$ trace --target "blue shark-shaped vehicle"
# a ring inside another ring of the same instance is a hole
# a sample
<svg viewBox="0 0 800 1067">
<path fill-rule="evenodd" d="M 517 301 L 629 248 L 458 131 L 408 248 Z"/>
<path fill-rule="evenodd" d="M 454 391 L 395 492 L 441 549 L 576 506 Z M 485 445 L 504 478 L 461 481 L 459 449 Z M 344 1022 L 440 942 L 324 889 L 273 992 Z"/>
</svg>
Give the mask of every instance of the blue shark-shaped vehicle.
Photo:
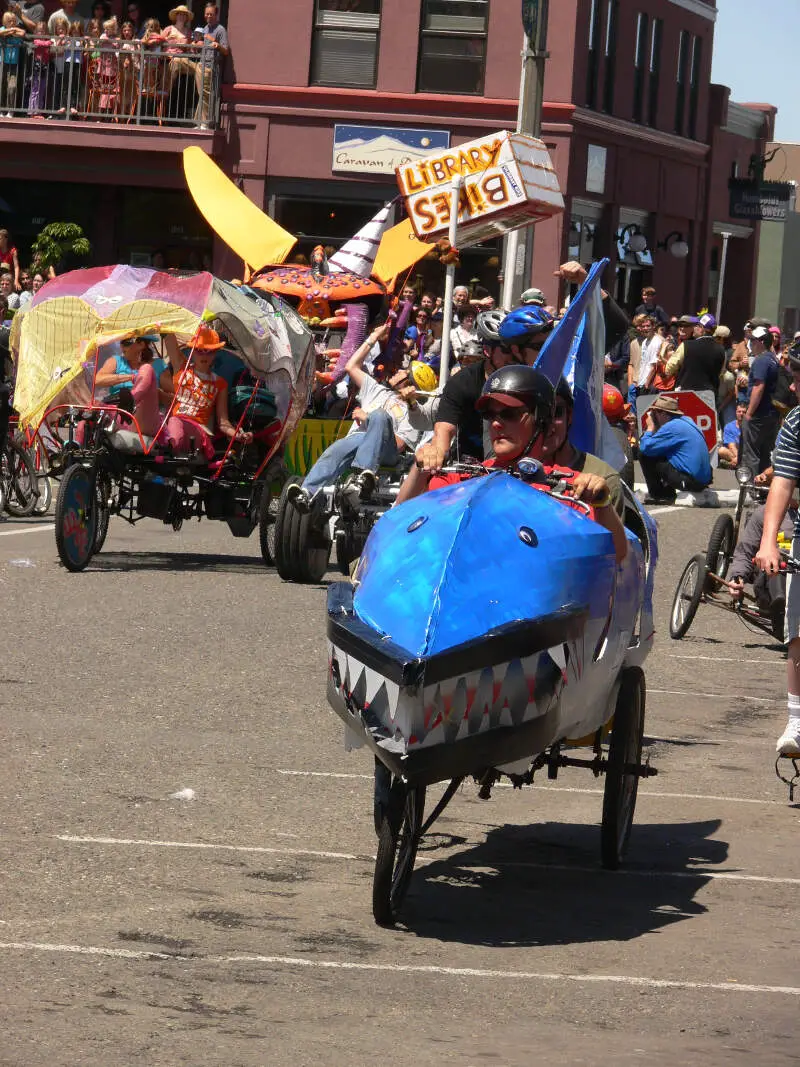
<svg viewBox="0 0 800 1067">
<path fill-rule="evenodd" d="M 563 494 L 564 482 L 532 485 L 505 471 L 495 471 L 429 492 L 389 511 L 373 529 L 352 582 L 332 585 L 328 599 L 328 700 L 345 725 L 348 747 L 367 744 L 376 757 L 375 821 L 379 839 L 372 906 L 378 922 L 393 923 L 408 886 L 419 838 L 466 776 L 475 776 L 485 797 L 500 774 L 508 774 L 516 784 L 531 782 L 535 770 L 545 767 L 553 778 L 561 766 L 579 765 L 607 775 L 601 840 L 604 864 L 616 868 L 627 845 L 639 777 L 655 772 L 641 764 L 645 692 L 642 665 L 653 642 L 653 584 L 657 550 L 656 525 L 631 493 L 626 496 L 627 558 L 617 564 L 611 534 Z M 422 820 L 426 785 L 449 779 L 451 785 L 425 825 Z M 577 742 L 594 748 L 591 758 L 579 759 L 565 753 Z"/>
</svg>

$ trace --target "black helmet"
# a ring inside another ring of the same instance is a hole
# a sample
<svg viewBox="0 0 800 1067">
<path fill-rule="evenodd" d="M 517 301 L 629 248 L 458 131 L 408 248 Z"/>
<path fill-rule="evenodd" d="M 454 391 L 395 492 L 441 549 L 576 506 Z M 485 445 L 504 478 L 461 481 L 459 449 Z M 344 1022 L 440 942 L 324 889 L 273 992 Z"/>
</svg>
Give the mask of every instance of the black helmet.
<svg viewBox="0 0 800 1067">
<path fill-rule="evenodd" d="M 552 418 L 554 403 L 554 390 L 550 382 L 542 372 L 526 365 L 512 364 L 495 371 L 488 377 L 476 405 L 479 411 L 484 409 L 491 399 L 508 406 L 524 406 L 533 414 L 537 423 L 544 424 Z"/>
</svg>

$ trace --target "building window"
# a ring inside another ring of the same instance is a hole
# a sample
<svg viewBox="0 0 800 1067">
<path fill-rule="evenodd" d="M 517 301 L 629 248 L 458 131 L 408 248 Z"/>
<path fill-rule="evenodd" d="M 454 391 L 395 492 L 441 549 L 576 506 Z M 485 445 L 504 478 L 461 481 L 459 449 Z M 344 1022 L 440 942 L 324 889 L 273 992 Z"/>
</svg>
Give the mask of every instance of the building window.
<svg viewBox="0 0 800 1067">
<path fill-rule="evenodd" d="M 489 0 L 424 0 L 423 5 L 417 89 L 421 92 L 479 95 L 483 94 Z"/>
<path fill-rule="evenodd" d="M 661 55 L 661 48 L 663 24 L 661 19 L 653 18 L 650 39 L 649 81 L 648 90 L 648 126 L 657 127 Z"/>
<path fill-rule="evenodd" d="M 700 80 L 700 70 L 702 62 L 702 39 L 694 36 L 692 44 L 689 84 L 689 110 L 688 133 L 690 138 L 695 139 L 697 127 L 697 115 Z"/>
<path fill-rule="evenodd" d="M 675 119 L 674 129 L 677 134 L 683 135 L 685 126 L 686 94 L 688 72 L 689 50 L 689 33 L 681 30 L 679 44 L 676 77 L 677 85 Z"/>
<path fill-rule="evenodd" d="M 592 109 L 596 107 L 597 99 L 599 55 L 598 51 L 599 29 L 599 0 L 591 0 L 588 42 L 587 73 L 586 100 L 586 106 Z"/>
<path fill-rule="evenodd" d="M 640 124 L 643 118 L 644 106 L 645 75 L 647 60 L 648 30 L 648 16 L 643 13 L 639 13 L 637 21 L 637 29 L 634 64 L 633 121 Z"/>
<path fill-rule="evenodd" d="M 377 60 L 381 10 L 381 0 L 316 0 L 310 82 L 315 85 L 361 88 L 374 88 L 376 83 Z"/>
<path fill-rule="evenodd" d="M 614 103 L 617 28 L 618 14 L 618 0 L 608 0 L 604 53 L 605 59 L 603 94 L 603 110 L 607 113 L 613 113 Z"/>
</svg>

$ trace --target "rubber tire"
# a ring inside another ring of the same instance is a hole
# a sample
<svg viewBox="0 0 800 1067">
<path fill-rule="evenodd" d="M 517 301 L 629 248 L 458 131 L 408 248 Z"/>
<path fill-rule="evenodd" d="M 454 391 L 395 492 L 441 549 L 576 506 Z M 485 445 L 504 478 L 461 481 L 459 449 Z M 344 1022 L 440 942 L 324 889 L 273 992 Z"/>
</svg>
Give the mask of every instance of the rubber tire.
<svg viewBox="0 0 800 1067">
<path fill-rule="evenodd" d="M 110 479 L 107 474 L 99 473 L 95 483 L 95 497 L 97 505 L 97 515 L 93 554 L 99 553 L 103 548 L 108 532 L 110 522 L 111 512 L 108 502 L 111 491 Z"/>
<path fill-rule="evenodd" d="M 372 905 L 375 922 L 381 926 L 390 927 L 395 924 L 410 884 L 419 842 L 419 834 L 423 819 L 425 799 L 425 786 L 408 787 L 399 779 L 395 779 L 391 787 L 389 808 L 383 812 L 378 833 L 378 844 L 373 881 Z"/>
<path fill-rule="evenodd" d="M 259 503 L 258 513 L 259 540 L 261 553 L 266 566 L 273 566 L 275 562 L 275 532 L 277 515 L 278 499 L 273 494 L 271 485 L 265 481 L 262 487 Z"/>
<path fill-rule="evenodd" d="M 46 475 L 38 475 L 39 496 L 33 511 L 34 515 L 39 517 L 47 515 L 51 507 L 53 498 L 52 479 Z"/>
<path fill-rule="evenodd" d="M 682 639 L 688 631 L 694 618 L 705 588 L 707 578 L 706 557 L 702 554 L 697 554 L 690 559 L 686 565 L 679 580 L 673 599 L 670 611 L 669 624 L 669 630 L 671 638 L 677 640 Z M 691 595 L 683 597 L 688 603 L 684 617 L 680 623 L 676 623 L 675 618 L 677 606 L 688 577 L 694 568 L 695 574 Z"/>
<path fill-rule="evenodd" d="M 278 505 L 275 527 L 275 565 L 282 580 L 306 584 L 317 584 L 327 571 L 331 548 L 330 543 L 324 548 L 308 544 L 315 535 L 313 524 L 314 514 L 299 512 L 288 499 L 287 494 L 291 485 L 300 483 L 303 479 L 292 476 L 284 485 Z"/>
<path fill-rule="evenodd" d="M 734 523 L 732 517 L 728 515 L 720 515 L 716 520 L 709 538 L 705 558 L 708 571 L 724 579 L 730 565 L 734 549 Z"/>
<path fill-rule="evenodd" d="M 601 830 L 601 861 L 604 868 L 611 870 L 618 869 L 627 849 L 635 811 L 639 776 L 624 773 L 625 764 L 641 764 L 645 714 L 646 692 L 644 674 L 638 666 L 623 670 L 617 699 L 609 747 L 604 790 Z"/>
<path fill-rule="evenodd" d="M 7 462 L 13 459 L 13 472 L 9 462 L 8 471 L 7 498 L 5 504 L 6 511 L 14 517 L 23 518 L 32 515 L 39 497 L 38 481 L 33 457 L 29 450 L 11 439 L 7 439 L 5 446 Z"/>
<path fill-rule="evenodd" d="M 93 472 L 79 464 L 74 464 L 67 471 L 61 481 L 55 509 L 55 533 L 57 550 L 62 563 L 71 572 L 81 572 L 88 564 L 93 553 L 96 533 L 97 514 Z M 70 552 L 71 546 L 64 533 L 65 520 L 76 489 L 75 483 L 84 478 L 88 481 L 87 503 L 89 507 L 81 513 L 82 525 L 86 526 L 87 532 L 85 553 Z"/>
</svg>

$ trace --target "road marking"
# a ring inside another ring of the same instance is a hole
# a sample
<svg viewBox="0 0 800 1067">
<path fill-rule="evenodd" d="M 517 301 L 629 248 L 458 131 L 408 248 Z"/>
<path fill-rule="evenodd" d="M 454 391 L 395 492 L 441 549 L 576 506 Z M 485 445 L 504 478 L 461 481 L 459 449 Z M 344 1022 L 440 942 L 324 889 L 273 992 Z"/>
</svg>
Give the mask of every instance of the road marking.
<svg viewBox="0 0 800 1067">
<path fill-rule="evenodd" d="M 800 987 L 741 983 L 735 980 L 720 982 L 660 979 L 643 976 L 612 974 L 576 974 L 555 972 L 507 971 L 492 969 L 435 965 L 388 963 L 372 963 L 259 954 L 215 955 L 182 955 L 161 952 L 77 945 L 11 941 L 0 943 L 0 950 L 54 953 L 137 961 L 173 961 L 188 964 L 250 964 L 321 970 L 336 970 L 369 973 L 387 973 L 520 981 L 560 982 L 586 984 L 613 984 L 656 989 L 695 990 L 793 996 L 800 997 Z"/>
<path fill-rule="evenodd" d="M 785 806 L 785 802 L 763 798 L 749 798 L 719 795 L 692 794 L 646 790 L 638 794 L 639 799 L 683 799 L 717 801 L 748 804 Z M 372 780 L 373 775 L 278 769 L 279 774 L 289 776 L 346 779 Z M 538 790 L 539 795 L 543 791 L 555 794 L 566 792 L 578 794 L 603 795 L 604 790 L 562 786 L 540 786 Z M 498 782 L 492 788 L 514 788 L 512 782 Z M 685 740 L 674 738 L 659 738 L 648 735 L 648 740 Z"/>
<path fill-rule="evenodd" d="M 375 855 L 306 850 L 232 845 L 197 842 L 178 842 L 142 839 L 124 839 L 97 837 L 80 837 L 69 835 L 56 835 L 58 840 L 69 843 L 133 847 L 172 848 L 188 850 L 223 850 L 239 852 L 336 859 L 359 862 L 374 862 Z M 708 879 L 800 885 L 800 878 L 751 875 L 734 872 L 701 870 L 675 871 L 664 869 L 649 870 L 625 868 L 613 873 L 614 877 L 644 877 Z M 503 866 L 517 866 L 597 874 L 604 877 L 607 873 L 599 867 L 588 867 L 519 861 L 503 860 L 497 864 L 487 865 L 493 869 Z M 439 860 L 434 858 L 429 860 L 420 860 L 420 867 Z M 484 868 L 483 864 L 459 864 L 465 867 Z M 458 853 L 452 853 L 453 862 L 458 866 Z"/>
<path fill-rule="evenodd" d="M 664 653 L 668 658 L 672 658 L 680 660 L 698 660 L 718 662 L 727 662 L 768 665 L 774 667 L 776 663 L 776 659 L 763 659 L 749 658 L 729 657 L 695 654 Z"/>
<path fill-rule="evenodd" d="M 648 509 L 652 517 L 656 520 L 662 516 L 673 512 L 686 511 L 686 508 L 682 506 L 672 505 L 661 507 Z"/>
<path fill-rule="evenodd" d="M 5 537 L 28 533 L 48 532 L 55 529 L 55 523 L 49 524 L 17 528 L 0 532 L 0 537 Z"/>
<path fill-rule="evenodd" d="M 745 700 L 756 703 L 765 704 L 770 704 L 775 703 L 777 698 L 760 698 L 746 694 L 736 693 L 728 693 L 728 694 L 652 688 L 648 686 L 647 691 L 648 695 L 652 694 L 667 695 L 675 695 L 708 699 L 731 700 Z"/>
<path fill-rule="evenodd" d="M 68 843 L 165 848 L 208 850 L 222 850 L 253 853 L 306 856 L 327 859 L 356 860 L 375 857 L 363 857 L 354 854 L 304 849 L 289 849 L 260 846 L 244 846 L 219 843 L 169 841 L 149 839 L 121 839 L 109 837 L 99 837 L 68 835 L 55 835 L 58 840 Z"/>
</svg>

